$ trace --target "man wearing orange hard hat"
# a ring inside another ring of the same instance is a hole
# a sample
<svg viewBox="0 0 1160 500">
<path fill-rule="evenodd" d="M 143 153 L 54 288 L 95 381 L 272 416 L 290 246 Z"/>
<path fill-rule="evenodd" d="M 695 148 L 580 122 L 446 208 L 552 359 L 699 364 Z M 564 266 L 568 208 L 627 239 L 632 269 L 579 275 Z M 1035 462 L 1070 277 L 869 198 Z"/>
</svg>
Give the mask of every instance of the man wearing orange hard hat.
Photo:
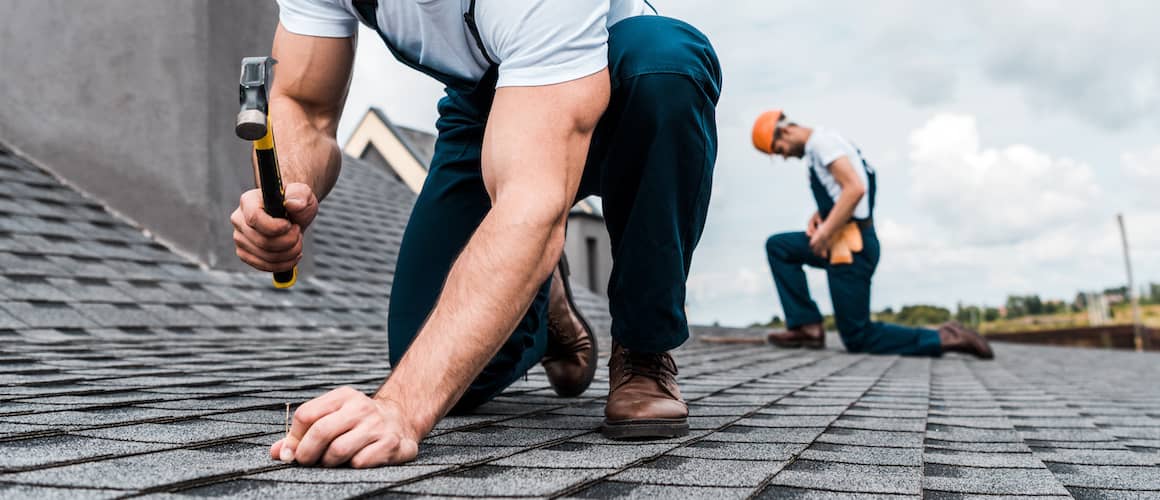
<svg viewBox="0 0 1160 500">
<path fill-rule="evenodd" d="M 761 114 L 753 125 L 752 138 L 755 148 L 766 154 L 806 160 L 809 173 L 809 184 L 818 209 L 809 220 L 805 231 L 778 233 L 767 239 L 766 252 L 777 290 L 786 316 L 787 330 L 770 332 L 767 337 L 770 343 L 782 347 L 824 348 L 825 342 L 822 314 L 810 296 L 803 265 L 826 270 L 837 329 L 847 350 L 866 353 L 938 356 L 947 351 L 965 352 L 988 360 L 993 354 L 986 340 L 977 333 L 955 322 L 944 323 L 937 330 L 870 321 L 870 284 L 881 253 L 872 218 L 876 194 L 876 173 L 856 146 L 836 132 L 822 127 L 809 128 L 789 121 L 781 110 L 770 110 Z"/>
</svg>

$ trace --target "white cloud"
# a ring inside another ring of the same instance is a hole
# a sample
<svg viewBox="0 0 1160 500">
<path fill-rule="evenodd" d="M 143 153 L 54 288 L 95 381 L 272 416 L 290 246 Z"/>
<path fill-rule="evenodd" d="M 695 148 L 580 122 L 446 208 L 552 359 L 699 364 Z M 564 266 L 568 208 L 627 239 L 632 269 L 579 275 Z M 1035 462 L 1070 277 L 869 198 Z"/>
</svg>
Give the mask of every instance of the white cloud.
<svg viewBox="0 0 1160 500">
<path fill-rule="evenodd" d="M 1160 145 L 1158 145 L 1147 151 L 1131 152 L 1126 152 L 1121 155 L 1121 165 L 1126 174 L 1131 178 L 1147 181 L 1153 181 L 1160 180 Z"/>
<path fill-rule="evenodd" d="M 747 267 L 739 267 L 732 271 L 722 272 L 701 272 L 691 275 L 687 282 L 688 299 L 693 302 L 707 302 L 735 297 L 753 295 L 768 290 L 770 279 L 768 271 Z"/>
<path fill-rule="evenodd" d="M 1090 166 L 1065 158 L 1055 158 L 1025 145 L 1013 145 L 1000 148 L 981 147 L 977 124 L 973 115 L 939 114 L 910 134 L 911 190 L 915 203 L 944 230 L 960 241 L 971 243 L 1012 243 L 1034 238 L 1057 226 L 1081 217 L 1101 194 Z"/>
<path fill-rule="evenodd" d="M 1157 3 L 1151 2 L 1071 2 L 1064 8 L 1053 2 L 1023 0 L 998 3 L 973 3 L 976 9 L 972 17 L 977 23 L 985 53 L 982 60 L 985 73 L 996 82 L 1012 84 L 1021 89 L 1028 102 L 1040 110 L 1053 113 L 1064 113 L 1094 121 L 1110 129 L 1122 129 L 1141 121 L 1154 120 L 1160 108 L 1160 59 L 1142 54 L 1140 49 L 1156 46 Z M 1004 15 L 996 15 L 995 9 L 1003 9 Z"/>
</svg>

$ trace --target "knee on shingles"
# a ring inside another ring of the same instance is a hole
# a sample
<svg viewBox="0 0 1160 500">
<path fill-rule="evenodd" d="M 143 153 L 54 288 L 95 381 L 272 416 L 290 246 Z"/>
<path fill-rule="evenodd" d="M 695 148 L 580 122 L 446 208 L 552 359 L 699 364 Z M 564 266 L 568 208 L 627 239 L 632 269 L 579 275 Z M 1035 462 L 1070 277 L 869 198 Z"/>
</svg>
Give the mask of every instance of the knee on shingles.
<svg viewBox="0 0 1160 500">
<path fill-rule="evenodd" d="M 870 344 L 866 341 L 867 329 L 859 329 L 855 330 L 848 326 L 843 329 L 840 325 L 838 329 L 843 344 L 848 352 L 853 353 L 865 353 L 869 352 Z"/>
</svg>

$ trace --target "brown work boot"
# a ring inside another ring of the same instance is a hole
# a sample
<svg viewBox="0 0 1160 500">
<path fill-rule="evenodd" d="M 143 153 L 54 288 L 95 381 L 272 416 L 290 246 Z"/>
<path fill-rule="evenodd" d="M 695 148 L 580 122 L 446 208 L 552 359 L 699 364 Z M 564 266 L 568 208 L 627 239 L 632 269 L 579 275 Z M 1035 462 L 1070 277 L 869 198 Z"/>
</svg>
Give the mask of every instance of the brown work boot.
<svg viewBox="0 0 1160 500">
<path fill-rule="evenodd" d="M 783 331 L 773 331 L 767 334 L 767 341 L 777 347 L 790 348 L 795 348 L 804 347 L 812 349 L 823 349 L 825 346 L 825 332 L 822 323 L 812 323 L 803 325 Z"/>
<path fill-rule="evenodd" d="M 983 336 L 955 321 L 951 321 L 941 325 L 938 329 L 939 338 L 944 352 L 960 352 L 974 355 L 982 359 L 993 359 L 994 355 L 992 350 L 987 341 Z"/>
<path fill-rule="evenodd" d="M 660 439 L 688 435 L 688 409 L 682 398 L 676 381 L 677 369 L 675 362 L 668 353 L 639 353 L 630 351 L 614 341 L 609 365 L 610 388 L 605 410 L 606 417 L 602 430 L 603 434 L 610 439 Z"/>
<path fill-rule="evenodd" d="M 563 397 L 575 397 L 584 392 L 593 380 L 597 363 L 597 343 L 590 327 L 575 305 L 568 279 L 568 269 L 566 259 L 562 256 L 559 264 L 553 272 L 549 295 L 548 315 L 548 345 L 542 363 L 550 383 L 557 394 Z"/>
</svg>

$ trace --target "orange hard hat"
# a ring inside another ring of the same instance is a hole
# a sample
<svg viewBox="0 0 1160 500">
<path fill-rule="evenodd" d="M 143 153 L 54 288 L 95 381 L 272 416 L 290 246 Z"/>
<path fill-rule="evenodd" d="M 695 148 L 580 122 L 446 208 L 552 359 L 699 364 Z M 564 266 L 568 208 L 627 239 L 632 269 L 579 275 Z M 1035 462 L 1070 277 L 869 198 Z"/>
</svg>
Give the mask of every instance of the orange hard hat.
<svg viewBox="0 0 1160 500">
<path fill-rule="evenodd" d="M 755 148 L 767 154 L 773 154 L 772 144 L 775 131 L 779 122 L 785 117 L 781 109 L 773 109 L 762 113 L 757 118 L 754 124 L 752 132 L 752 140 Z"/>
</svg>

